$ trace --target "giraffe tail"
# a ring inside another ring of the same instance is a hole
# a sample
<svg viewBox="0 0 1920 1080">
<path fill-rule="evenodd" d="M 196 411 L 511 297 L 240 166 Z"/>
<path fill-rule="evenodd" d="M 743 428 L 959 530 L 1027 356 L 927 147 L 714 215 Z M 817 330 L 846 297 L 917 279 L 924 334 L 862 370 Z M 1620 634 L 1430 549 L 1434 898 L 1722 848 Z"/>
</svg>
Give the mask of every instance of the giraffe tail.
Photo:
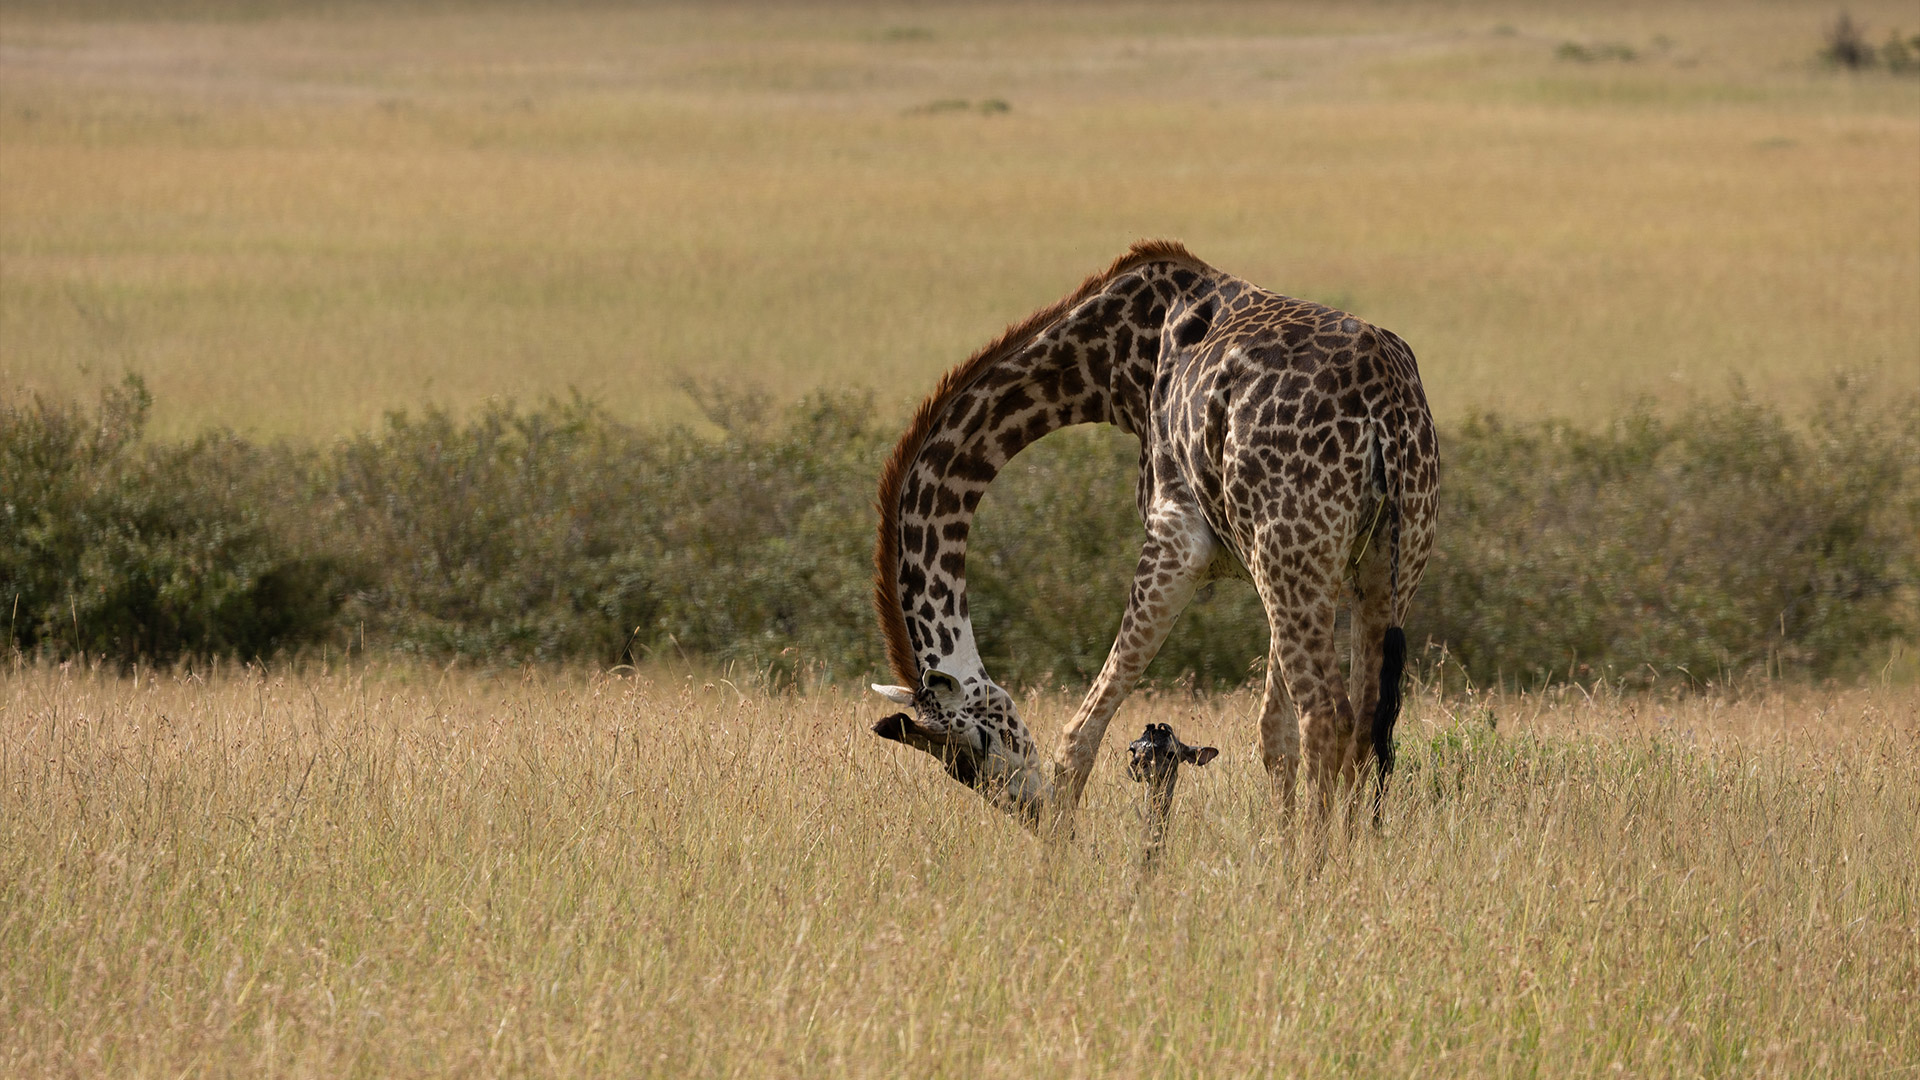
<svg viewBox="0 0 1920 1080">
<path fill-rule="evenodd" d="M 1401 683 L 1404 670 L 1406 649 L 1404 630 L 1399 625 L 1386 628 L 1383 643 L 1379 695 L 1373 719 L 1372 742 L 1379 769 L 1381 787 L 1394 767 L 1393 731 L 1401 706 Z"/>
<path fill-rule="evenodd" d="M 1393 730 L 1401 708 L 1401 686 L 1405 667 L 1406 645 L 1404 629 L 1396 623 L 1400 615 L 1398 593 L 1400 546 L 1400 512 L 1396 462 L 1390 461 L 1395 448 L 1385 426 L 1375 429 L 1378 451 L 1378 477 L 1388 519 L 1389 587 L 1389 626 L 1384 630 L 1378 699 L 1372 720 L 1372 744 L 1378 768 L 1378 785 L 1375 802 L 1375 818 L 1377 824 L 1388 776 L 1394 768 Z"/>
</svg>

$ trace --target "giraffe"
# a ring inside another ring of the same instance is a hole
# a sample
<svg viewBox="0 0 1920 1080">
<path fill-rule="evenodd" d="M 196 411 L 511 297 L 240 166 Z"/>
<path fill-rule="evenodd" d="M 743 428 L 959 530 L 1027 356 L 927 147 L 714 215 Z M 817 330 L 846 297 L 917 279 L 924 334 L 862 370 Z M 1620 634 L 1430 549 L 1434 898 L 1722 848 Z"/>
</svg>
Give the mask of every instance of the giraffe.
<svg viewBox="0 0 1920 1080">
<path fill-rule="evenodd" d="M 1342 311 L 1269 292 L 1205 264 L 1176 241 L 1141 241 L 1065 298 L 1028 316 L 944 376 L 918 408 L 881 473 L 874 594 L 891 669 L 902 685 L 873 685 L 884 698 L 911 709 L 875 723 L 874 734 L 929 752 L 957 779 L 1028 824 L 1070 825 L 1106 728 L 1199 585 L 1225 575 L 1251 580 L 1272 633 L 1258 730 L 1261 759 L 1289 817 L 1302 764 L 1318 790 L 1323 819 L 1339 783 L 1358 789 L 1369 761 L 1377 765 L 1376 809 L 1390 769 L 1405 645 L 1401 626 L 1433 545 L 1438 487 L 1437 439 L 1412 352 L 1398 336 Z M 1058 428 L 1081 423 L 1111 423 L 1140 440 L 1136 501 L 1146 532 L 1118 635 L 1091 689 L 1064 729 L 1049 769 L 1009 694 L 983 668 L 968 609 L 965 574 L 967 534 L 978 502 L 1001 468 L 1022 448 Z M 1342 601 L 1351 607 L 1351 689 L 1337 666 L 1335 619 Z"/>
<path fill-rule="evenodd" d="M 1179 740 L 1167 723 L 1148 723 L 1140 737 L 1128 745 L 1127 774 L 1130 780 L 1147 785 L 1147 804 L 1146 811 L 1148 831 L 1143 862 L 1149 870 L 1154 866 L 1165 846 L 1172 801 L 1180 766 L 1186 762 L 1202 768 L 1218 755 L 1216 747 L 1193 747 Z"/>
</svg>

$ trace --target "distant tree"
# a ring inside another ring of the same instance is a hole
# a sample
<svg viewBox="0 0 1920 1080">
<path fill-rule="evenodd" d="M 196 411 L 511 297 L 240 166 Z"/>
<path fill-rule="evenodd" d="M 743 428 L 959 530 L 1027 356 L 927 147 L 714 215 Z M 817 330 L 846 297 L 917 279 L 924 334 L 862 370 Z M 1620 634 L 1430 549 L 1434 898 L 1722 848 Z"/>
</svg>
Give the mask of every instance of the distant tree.
<svg viewBox="0 0 1920 1080">
<path fill-rule="evenodd" d="M 1847 12 L 1842 11 L 1826 31 L 1827 46 L 1822 55 L 1826 60 L 1843 67 L 1855 70 L 1871 67 L 1875 61 L 1876 51 L 1867 41 L 1863 26 L 1855 22 Z"/>
</svg>

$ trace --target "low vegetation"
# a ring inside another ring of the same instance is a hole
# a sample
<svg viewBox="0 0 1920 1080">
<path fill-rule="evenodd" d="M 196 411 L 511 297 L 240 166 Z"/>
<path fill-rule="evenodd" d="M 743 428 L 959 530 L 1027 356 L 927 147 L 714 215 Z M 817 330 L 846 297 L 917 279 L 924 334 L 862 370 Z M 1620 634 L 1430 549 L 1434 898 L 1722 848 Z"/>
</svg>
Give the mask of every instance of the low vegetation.
<svg viewBox="0 0 1920 1080">
<path fill-rule="evenodd" d="M 1910 690 L 1757 697 L 1413 694 L 1383 833 L 1361 832 L 1317 859 L 1311 839 L 1280 828 L 1254 748 L 1250 695 L 1138 698 L 1116 722 L 1128 736 L 1149 715 L 1225 752 L 1182 782 L 1162 869 L 1140 875 L 1141 787 L 1123 779 L 1111 734 L 1072 844 L 1053 853 L 925 762 L 864 733 L 874 708 L 833 692 L 765 696 L 658 665 L 625 677 L 530 673 L 491 678 L 380 663 L 343 672 L 137 672 L 13 665 L 0 683 L 0 1073 L 28 1076 L 974 1076 L 1865 1076 L 1896 1075 L 1920 1056 L 1920 888 L 1912 848 L 1920 827 L 1920 704 Z M 1022 704 L 1049 745 L 1074 700 L 1040 693 Z"/>
<path fill-rule="evenodd" d="M 31 656 L 91 655 L 122 662 L 373 649 L 488 665 L 578 659 L 600 666 L 671 657 L 732 670 L 737 681 L 858 681 L 881 667 L 869 603 L 873 480 L 895 434 L 863 398 L 818 396 L 782 411 L 753 396 L 705 392 L 706 430 L 630 428 L 579 399 L 529 408 L 497 406 L 463 422 L 438 412 L 391 415 L 381 429 L 321 450 L 256 445 L 226 433 L 180 443 L 142 439 L 146 391 L 132 379 L 88 409 L 27 396 L 0 411 L 1 587 L 11 647 Z M 1871 403 L 1840 391 L 1800 422 L 1743 398 L 1665 418 L 1637 412 L 1596 430 L 1486 416 L 1445 428 L 1443 531 L 1409 630 L 1431 665 L 1470 685 L 1682 679 L 1705 683 L 1753 673 L 1821 676 L 1877 669 L 1896 640 L 1912 636 L 1920 503 L 1920 400 Z M 1099 667 L 1118 621 L 1140 536 L 1133 499 L 1134 442 L 1110 430 L 1060 432 L 1016 459 L 984 501 L 968 564 L 974 611 L 992 669 L 1013 685 L 1085 683 Z M 1250 588 L 1223 581 L 1187 614 L 1151 674 L 1159 681 L 1230 687 L 1246 681 L 1266 651 L 1266 624 Z"/>
<path fill-rule="evenodd" d="M 1884 43 L 1877 48 L 1870 43 L 1867 30 L 1848 13 L 1843 12 L 1827 27 L 1825 47 L 1819 55 L 1829 64 L 1858 71 L 1882 66 L 1892 73 L 1920 72 L 1920 34 L 1904 35 L 1897 29 L 1888 30 Z"/>
</svg>

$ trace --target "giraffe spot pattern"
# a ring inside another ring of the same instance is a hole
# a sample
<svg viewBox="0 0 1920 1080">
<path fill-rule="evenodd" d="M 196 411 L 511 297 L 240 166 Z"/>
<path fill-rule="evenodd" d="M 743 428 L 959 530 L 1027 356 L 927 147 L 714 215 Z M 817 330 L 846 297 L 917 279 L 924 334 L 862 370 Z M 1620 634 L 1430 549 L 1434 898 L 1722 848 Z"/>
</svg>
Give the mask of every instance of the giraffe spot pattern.
<svg viewBox="0 0 1920 1080">
<path fill-rule="evenodd" d="M 1251 578 L 1266 611 L 1273 636 L 1260 726 L 1262 758 L 1290 799 L 1296 761 L 1321 782 L 1355 777 L 1372 750 L 1357 718 L 1372 715 L 1380 642 L 1386 626 L 1399 624 L 1431 552 L 1438 484 L 1437 441 L 1411 350 L 1395 335 L 1346 312 L 1267 292 L 1166 245 L 1122 258 L 1104 280 L 1090 278 L 1079 299 L 962 365 L 973 377 L 930 398 L 928 435 L 902 468 L 896 504 L 882 507 L 897 534 L 898 565 L 877 568 L 891 577 L 906 644 L 925 670 L 964 667 L 965 704 L 924 721 L 944 730 L 976 732 L 954 744 L 980 747 L 977 776 L 1024 777 L 1038 769 L 1037 751 L 1009 696 L 979 669 L 964 581 L 966 536 L 981 494 L 1007 462 L 1039 437 L 1071 423 L 1110 422 L 1142 439 L 1137 498 L 1147 533 L 1115 648 L 1065 733 L 1052 772 L 1071 803 L 1084 783 L 1105 727 L 1200 582 L 1225 572 Z M 1340 603 L 1355 605 L 1352 687 L 1335 665 L 1334 617 Z M 1347 559 L 1377 508 L 1394 507 L 1392 544 L 1369 544 L 1361 562 Z"/>
</svg>

